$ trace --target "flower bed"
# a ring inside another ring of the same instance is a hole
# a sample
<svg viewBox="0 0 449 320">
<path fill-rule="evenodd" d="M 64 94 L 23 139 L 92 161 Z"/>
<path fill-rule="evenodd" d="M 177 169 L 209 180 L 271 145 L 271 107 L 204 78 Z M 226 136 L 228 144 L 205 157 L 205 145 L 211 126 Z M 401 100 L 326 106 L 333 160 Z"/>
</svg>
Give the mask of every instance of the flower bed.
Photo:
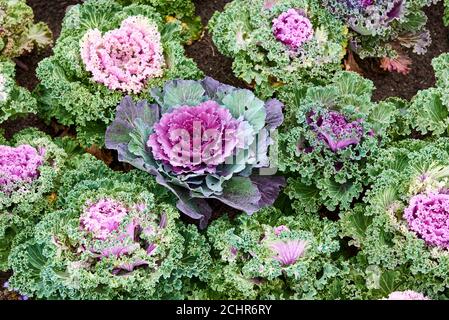
<svg viewBox="0 0 449 320">
<path fill-rule="evenodd" d="M 448 20 L 441 10 L 447 1 L 428 7 L 434 1 L 235 0 L 231 1 L 125 0 L 88 0 L 67 8 L 52 51 L 37 66 L 38 86 L 22 87 L 28 60 L 38 58 L 39 41 L 18 45 L 17 34 L 29 35 L 44 25 L 25 22 L 20 29 L 8 21 L 7 43 L 0 62 L 0 262 L 2 286 L 0 298 L 21 299 L 185 299 L 448 300 L 449 196 L 449 96 L 449 38 L 435 32 Z M 412 89 L 413 96 L 375 91 L 380 80 L 367 71 L 371 65 L 388 81 L 408 81 L 424 69 L 427 78 L 435 78 L 434 84 Z M 31 6 L 40 20 L 38 1 L 30 1 L 31 8 L 18 0 L 15 10 L 0 2 L 0 20 L 14 21 L 13 9 L 32 20 Z M 418 55 L 423 57 L 422 67 L 408 63 Z M 47 134 L 32 128 L 37 123 Z M 442 40 L 432 44 L 430 38 Z"/>
</svg>

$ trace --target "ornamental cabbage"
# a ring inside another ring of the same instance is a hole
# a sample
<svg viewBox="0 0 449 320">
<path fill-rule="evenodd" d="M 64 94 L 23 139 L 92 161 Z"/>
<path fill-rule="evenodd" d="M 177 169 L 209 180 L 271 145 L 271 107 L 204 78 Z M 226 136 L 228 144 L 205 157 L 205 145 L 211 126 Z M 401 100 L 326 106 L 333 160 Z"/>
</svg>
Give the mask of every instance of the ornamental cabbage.
<svg viewBox="0 0 449 320">
<path fill-rule="evenodd" d="M 341 271 L 331 256 L 340 250 L 338 238 L 338 225 L 326 219 L 321 219 L 315 215 L 304 213 L 293 216 L 287 216 L 279 210 L 272 207 L 263 210 L 251 217 L 245 216 L 239 216 L 233 222 L 225 216 L 213 222 L 207 230 L 208 238 L 212 245 L 212 254 L 214 263 L 204 294 L 206 298 L 221 299 L 320 299 L 328 287 Z"/>
<path fill-rule="evenodd" d="M 263 207 L 273 204 L 284 181 L 282 177 L 272 176 L 273 172 L 269 157 L 269 146 L 275 142 L 269 134 L 283 122 L 282 104 L 274 99 L 264 102 L 256 97 L 251 91 L 236 88 L 222 84 L 210 78 L 201 81 L 185 80 L 169 81 L 162 89 L 152 89 L 151 94 L 158 104 L 148 105 L 146 101 L 134 103 L 131 97 L 125 97 L 117 109 L 115 121 L 108 127 L 106 134 L 106 147 L 118 151 L 119 160 L 130 164 L 157 177 L 157 182 L 171 190 L 179 199 L 177 206 L 182 212 L 195 219 L 199 219 L 203 228 L 213 213 L 207 199 L 214 199 L 234 208 L 251 214 Z"/>
<path fill-rule="evenodd" d="M 292 84 L 300 82 L 321 82 L 328 79 L 331 74 L 341 68 L 341 62 L 345 52 L 347 28 L 339 21 L 333 17 L 314 0 L 282 0 L 278 1 L 258 0 L 235 0 L 226 6 L 222 13 L 216 12 L 208 24 L 215 44 L 221 53 L 234 59 L 233 66 L 234 73 L 256 89 L 257 95 L 263 98 L 269 97 L 280 87 L 285 84 Z"/>
<path fill-rule="evenodd" d="M 0 58 L 15 58 L 30 52 L 35 48 L 42 49 L 48 47 L 52 42 L 52 33 L 48 26 L 42 22 L 34 23 L 34 16 L 32 8 L 27 5 L 25 0 L 0 0 Z"/>
<path fill-rule="evenodd" d="M 148 5 L 134 4 L 123 6 L 115 1 L 99 0 L 90 0 L 70 8 L 64 19 L 60 36 L 54 49 L 54 55 L 41 61 L 36 72 L 41 81 L 36 92 L 40 94 L 41 109 L 40 113 L 47 119 L 56 118 L 61 124 L 76 127 L 78 142 L 87 147 L 95 144 L 101 147 L 104 143 L 104 132 L 107 126 L 114 117 L 114 111 L 117 105 L 126 94 L 131 94 L 135 97 L 147 98 L 149 89 L 159 85 L 170 79 L 181 78 L 198 78 L 202 74 L 192 60 L 185 57 L 180 34 L 181 26 L 179 21 L 166 22 L 156 9 Z"/>
<path fill-rule="evenodd" d="M 294 174 L 288 181 L 286 192 L 296 205 L 309 212 L 316 212 L 323 204 L 329 210 L 334 211 L 337 207 L 348 208 L 354 200 L 358 198 L 366 184 L 366 162 L 368 158 L 374 157 L 379 148 L 393 138 L 394 124 L 398 115 L 398 108 L 393 101 L 375 103 L 371 101 L 373 83 L 352 72 L 340 72 L 335 75 L 331 83 L 326 86 L 313 86 L 306 88 L 297 85 L 288 87 L 281 92 L 281 99 L 289 107 L 286 120 L 279 137 L 280 151 L 280 170 Z"/>
<path fill-rule="evenodd" d="M 17 85 L 15 79 L 15 65 L 11 61 L 5 60 L 0 60 L 0 123 L 1 123 L 11 118 L 29 113 L 36 113 L 36 99 L 24 88 Z"/>
<path fill-rule="evenodd" d="M 432 64 L 435 70 L 436 82 L 436 86 L 431 88 L 419 91 L 411 101 L 408 114 L 408 125 L 419 133 L 424 136 L 428 135 L 439 136 L 448 136 L 449 132 L 449 58 L 449 54 L 445 53 L 433 59 Z"/>
<path fill-rule="evenodd" d="M 449 230 L 447 222 L 448 209 L 447 204 L 447 192 L 449 185 L 449 141 L 446 137 L 435 140 L 414 140 L 408 139 L 395 143 L 380 152 L 376 158 L 372 158 L 368 168 L 369 176 L 372 186 L 367 192 L 364 198 L 365 205 L 359 203 L 354 210 L 341 213 L 342 235 L 352 238 L 351 244 L 361 249 L 359 254 L 364 262 L 364 268 L 374 270 L 376 275 L 389 279 L 373 284 L 373 289 L 378 289 L 383 283 L 388 282 L 389 291 L 413 290 L 422 293 L 432 299 L 447 299 L 447 290 L 449 286 L 446 275 L 449 271 L 449 254 L 447 250 L 447 237 Z M 372 298 L 382 298 L 386 296 L 384 289 L 382 294 L 373 292 Z"/>
<path fill-rule="evenodd" d="M 120 90 L 125 92 L 137 94 L 142 91 L 148 79 L 160 77 L 163 75 L 163 68 L 165 64 L 161 41 L 161 37 L 155 24 L 152 24 L 150 20 L 142 16 L 133 16 L 123 20 L 119 29 L 108 31 L 103 37 L 98 29 L 92 29 L 87 32 L 81 40 L 81 57 L 84 63 L 86 70 L 92 73 L 93 77 L 93 81 L 103 84 L 112 90 Z"/>
<path fill-rule="evenodd" d="M 57 180 L 64 166 L 65 158 L 65 152 L 54 144 L 50 138 L 44 134 L 33 129 L 28 129 L 16 134 L 11 141 L 4 145 L 0 145 L 0 270 L 6 270 L 6 261 L 11 247 L 20 242 L 28 236 L 36 220 L 40 218 L 43 211 L 53 205 L 52 194 L 56 189 Z"/>
<path fill-rule="evenodd" d="M 22 294 L 38 298 L 55 299 L 154 299 L 180 296 L 177 283 L 187 280 L 201 279 L 210 262 L 208 255 L 208 246 L 193 226 L 186 227 L 177 223 L 179 212 L 165 200 L 164 192 L 142 172 L 134 171 L 125 174 L 111 171 L 101 162 L 90 156 L 83 156 L 62 178 L 55 210 L 49 210 L 40 223 L 36 225 L 32 238 L 13 249 L 9 262 L 14 274 L 9 281 L 9 286 Z"/>
<path fill-rule="evenodd" d="M 432 4 L 434 0 L 375 0 L 347 0 L 343 1 L 337 0 L 320 0 L 324 6 L 334 15 L 346 23 L 350 30 L 350 49 L 356 53 L 363 59 L 369 57 L 382 58 L 381 65 L 388 70 L 407 73 L 409 61 L 403 53 L 403 48 L 412 48 L 416 54 L 425 54 L 431 42 L 430 33 L 424 28 L 428 18 L 422 10 L 424 6 Z"/>
</svg>

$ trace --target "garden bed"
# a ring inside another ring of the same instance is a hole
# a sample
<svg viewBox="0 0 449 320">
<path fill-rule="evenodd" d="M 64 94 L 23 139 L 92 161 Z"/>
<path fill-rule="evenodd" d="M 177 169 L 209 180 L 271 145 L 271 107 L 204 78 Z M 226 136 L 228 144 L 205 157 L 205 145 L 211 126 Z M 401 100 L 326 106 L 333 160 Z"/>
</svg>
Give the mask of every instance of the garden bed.
<svg viewBox="0 0 449 320">
<path fill-rule="evenodd" d="M 443 3 L 441 2 L 426 9 L 426 13 L 429 19 L 427 25 L 433 40 L 427 54 L 423 56 L 410 53 L 413 61 L 411 73 L 407 76 L 400 74 L 383 71 L 368 60 L 362 61 L 361 65 L 364 76 L 375 82 L 376 90 L 373 98 L 378 101 L 390 97 L 400 97 L 406 99 L 410 99 L 420 90 L 435 86 L 435 75 L 430 71 L 432 59 L 444 52 L 449 52 L 449 30 L 443 24 Z M 232 60 L 222 55 L 216 48 L 211 39 L 209 32 L 205 31 L 203 38 L 186 48 L 187 55 L 195 60 L 200 68 L 205 74 L 225 83 L 238 87 L 245 87 L 245 83 L 233 75 L 232 68 Z M 47 21 L 56 39 L 59 34 L 62 20 L 66 11 L 67 7 L 82 2 L 78 0 L 48 2 L 43 0 L 29 0 L 27 1 L 34 10 L 37 21 Z M 26 56 L 19 59 L 26 69 L 19 67 L 17 71 L 17 80 L 19 84 L 31 90 L 35 87 L 38 82 L 35 72 L 38 63 L 45 57 L 51 55 L 51 48 L 42 52 Z M 33 126 L 54 135 L 60 130 L 51 129 L 35 116 L 30 116 L 25 119 L 21 119 L 5 123 L 0 126 L 6 130 L 6 137 L 10 137 L 13 133 L 29 126 Z M 217 0 L 209 1 L 195 0 L 196 12 L 201 18 L 205 25 L 215 11 L 220 11 L 231 0 Z"/>
<path fill-rule="evenodd" d="M 373 94 L 373 101 L 382 101 L 389 97 L 398 97 L 409 100 L 416 95 L 418 91 L 434 87 L 436 82 L 432 67 L 432 60 L 441 54 L 449 51 L 449 29 L 443 25 L 443 2 L 424 9 L 428 18 L 427 26 L 433 39 L 426 55 L 418 55 L 411 52 L 407 52 L 412 60 L 411 72 L 407 75 L 383 71 L 370 59 L 361 60 L 357 59 L 363 76 L 373 81 L 376 89 Z M 232 68 L 232 59 L 224 56 L 218 51 L 212 40 L 211 34 L 206 30 L 198 41 L 194 42 L 186 48 L 186 55 L 194 60 L 205 75 L 212 77 L 220 82 L 240 88 L 251 88 L 243 81 L 235 77 Z M 27 0 L 27 2 L 34 10 L 36 20 L 46 22 L 50 27 L 56 40 L 61 30 L 61 23 L 68 7 L 83 2 L 76 0 L 57 0 L 53 1 L 41 0 Z M 35 127 L 49 134 L 53 137 L 59 137 L 73 132 L 73 128 L 68 128 L 55 123 L 46 124 L 35 115 L 31 115 L 24 118 L 13 120 L 9 120 L 0 125 L 0 128 L 5 130 L 5 136 L 8 140 L 16 133 L 24 128 Z M 52 55 L 52 49 L 48 49 L 42 52 L 34 52 L 16 59 L 17 65 L 16 79 L 20 85 L 32 91 L 39 82 L 35 71 L 38 64 L 41 60 Z M 215 11 L 222 11 L 224 7 L 231 0 L 194 0 L 196 8 L 196 14 L 200 16 L 205 26 Z M 126 172 L 129 167 L 118 163 L 116 153 L 104 153 L 96 149 L 96 156 L 103 159 L 108 156 L 110 167 Z M 20 299 L 20 295 L 1 289 L 11 273 L 0 273 L 0 299 Z M 341 242 L 350 256 L 357 252 L 353 246 L 349 244 L 348 238 L 344 238 Z M 220 202 L 214 203 L 212 220 L 218 217 L 222 207 Z M 332 219 L 338 219 L 338 214 L 322 208 L 322 215 Z M 238 213 L 238 210 L 228 209 L 228 213 Z M 185 221 L 190 222 L 191 220 L 184 216 Z"/>
</svg>

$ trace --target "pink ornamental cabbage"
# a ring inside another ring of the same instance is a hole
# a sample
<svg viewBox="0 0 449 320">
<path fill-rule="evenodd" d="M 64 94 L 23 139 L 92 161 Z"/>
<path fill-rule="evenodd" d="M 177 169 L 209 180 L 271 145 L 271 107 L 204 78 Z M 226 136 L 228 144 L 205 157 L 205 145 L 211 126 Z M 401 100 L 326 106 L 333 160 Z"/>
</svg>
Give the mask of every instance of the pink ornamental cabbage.
<svg viewBox="0 0 449 320">
<path fill-rule="evenodd" d="M 430 300 L 429 298 L 425 296 L 421 293 L 409 290 L 405 291 L 399 291 L 393 292 L 388 296 L 387 300 Z"/>
<path fill-rule="evenodd" d="M 273 24 L 272 29 L 274 35 L 276 39 L 288 47 L 293 50 L 297 50 L 299 48 L 305 43 L 311 40 L 313 37 L 314 32 L 313 27 L 310 21 L 306 16 L 302 14 L 297 10 L 293 9 L 289 9 L 289 10 L 283 13 L 277 18 L 273 20 Z"/>
<path fill-rule="evenodd" d="M 131 16 L 123 21 L 120 28 L 108 32 L 102 36 L 98 29 L 89 30 L 85 35 L 81 41 L 81 56 L 87 70 L 91 72 L 93 76 L 93 80 L 103 84 L 112 90 L 120 90 L 129 93 L 140 93 L 149 79 L 162 76 L 164 64 L 163 49 L 161 41 L 161 36 L 156 25 L 147 18 L 142 16 Z"/>
<path fill-rule="evenodd" d="M 276 241 L 270 244 L 270 247 L 276 255 L 273 258 L 279 261 L 283 266 L 287 266 L 295 264 L 299 258 L 303 256 L 305 252 L 307 241 L 299 240 L 288 240 L 286 241 Z"/>
<path fill-rule="evenodd" d="M 410 201 L 409 205 L 404 212 L 404 216 L 408 223 L 410 229 L 426 242 L 429 246 L 437 246 L 443 248 L 449 248 L 449 194 L 444 194 L 433 193 L 426 195 L 422 194 L 413 197 Z"/>
<path fill-rule="evenodd" d="M 356 145 L 361 141 L 363 134 L 363 128 L 361 124 L 361 120 L 357 120 L 349 123 L 344 116 L 338 112 L 330 111 L 319 117 L 315 121 L 312 119 L 313 113 L 309 116 L 308 121 L 311 128 L 318 134 L 318 139 L 324 141 L 333 152 L 344 149 L 351 145 Z"/>
<path fill-rule="evenodd" d="M 231 155 L 240 142 L 239 131 L 245 123 L 233 118 L 229 110 L 210 100 L 193 107 L 187 106 L 180 106 L 170 113 L 165 113 L 154 127 L 154 132 L 149 138 L 147 144 L 151 149 L 155 159 L 172 166 L 172 171 L 178 174 L 191 172 L 196 173 L 213 173 L 218 165 L 224 163 L 226 158 Z"/>
<path fill-rule="evenodd" d="M 11 192 L 15 187 L 17 183 L 29 183 L 39 177 L 39 168 L 44 162 L 45 149 L 36 150 L 36 149 L 29 145 L 22 145 L 15 147 L 1 145 L 0 148 L 0 190 L 3 192 Z"/>
<path fill-rule="evenodd" d="M 94 238 L 101 240 L 107 239 L 113 231 L 116 231 L 128 213 L 128 209 L 121 203 L 115 200 L 106 198 L 107 199 L 102 199 L 92 204 L 89 204 L 80 218 L 80 225 L 82 229 L 92 234 Z"/>
</svg>

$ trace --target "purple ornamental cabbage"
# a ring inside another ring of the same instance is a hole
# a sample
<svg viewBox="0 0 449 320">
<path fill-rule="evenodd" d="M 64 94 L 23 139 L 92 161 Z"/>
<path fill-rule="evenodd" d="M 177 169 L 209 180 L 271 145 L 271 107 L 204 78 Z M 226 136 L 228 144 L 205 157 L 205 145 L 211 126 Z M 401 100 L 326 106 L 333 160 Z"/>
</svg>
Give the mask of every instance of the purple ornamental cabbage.
<svg viewBox="0 0 449 320">
<path fill-rule="evenodd" d="M 312 39 L 314 32 L 312 24 L 306 15 L 298 10 L 294 9 L 290 9 L 283 13 L 277 18 L 273 20 L 273 25 L 272 29 L 273 33 L 277 40 L 287 46 L 294 51 L 301 47 L 304 44 Z"/>
<path fill-rule="evenodd" d="M 404 217 L 407 221 L 410 229 L 426 242 L 427 245 L 431 246 L 435 246 L 446 249 L 449 248 L 449 194 L 433 193 L 427 194 L 429 195 L 422 194 L 412 197 L 409 205 L 404 212 Z"/>
<path fill-rule="evenodd" d="M 353 30 L 363 35 L 370 35 L 379 33 L 379 31 L 387 27 L 393 20 L 400 19 L 405 15 L 405 0 L 382 0 L 374 2 L 373 0 L 350 0 L 346 2 L 346 8 L 345 10 L 349 24 Z"/>
<path fill-rule="evenodd" d="M 29 145 L 21 145 L 17 147 L 13 147 L 2 145 L 0 147 L 0 191 L 7 193 L 14 191 L 23 183 L 29 183 L 39 177 L 39 168 L 44 162 L 45 149 L 36 150 L 36 149 Z"/>
<path fill-rule="evenodd" d="M 357 145 L 362 139 L 364 130 L 361 124 L 362 120 L 357 120 L 349 123 L 346 118 L 340 113 L 333 110 L 318 116 L 312 111 L 307 120 L 310 127 L 317 135 L 318 139 L 322 141 L 334 152 L 344 149 L 351 145 Z"/>
<path fill-rule="evenodd" d="M 160 161 L 167 165 L 171 165 L 174 172 L 178 174 L 193 172 L 197 174 L 216 172 L 217 166 L 225 162 L 226 158 L 230 156 L 239 143 L 239 138 L 238 133 L 240 129 L 243 133 L 245 122 L 239 121 L 233 118 L 229 110 L 220 106 L 216 101 L 207 101 L 195 107 L 183 106 L 176 108 L 173 112 L 164 114 L 158 123 L 154 125 L 154 132 L 149 138 L 147 145 L 151 150 L 155 159 Z M 182 140 L 183 133 L 187 134 L 187 138 Z M 176 135 L 176 139 L 171 139 L 172 135 Z M 184 153 L 184 156 L 179 156 L 179 152 Z M 190 141 L 190 133 L 192 133 L 192 141 Z M 194 124 L 199 124 L 196 128 Z M 243 145 L 244 141 L 239 144 Z"/>
<path fill-rule="evenodd" d="M 192 218 L 200 220 L 201 227 L 205 227 L 213 211 L 206 199 L 216 199 L 227 205 L 251 214 L 266 206 L 273 204 L 284 182 L 284 178 L 269 175 L 262 170 L 257 174 L 254 169 L 269 169 L 268 149 L 272 141 L 269 134 L 283 122 L 282 103 L 274 99 L 264 102 L 254 96 L 251 91 L 237 88 L 222 84 L 209 77 L 201 81 L 180 80 L 167 82 L 163 89 L 155 89 L 150 92 L 157 103 L 149 106 L 145 100 L 135 104 L 130 97 L 125 97 L 118 107 L 115 120 L 108 128 L 106 134 L 106 147 L 119 151 L 119 159 L 156 176 L 157 182 L 171 190 L 178 198 L 178 209 Z"/>
</svg>

